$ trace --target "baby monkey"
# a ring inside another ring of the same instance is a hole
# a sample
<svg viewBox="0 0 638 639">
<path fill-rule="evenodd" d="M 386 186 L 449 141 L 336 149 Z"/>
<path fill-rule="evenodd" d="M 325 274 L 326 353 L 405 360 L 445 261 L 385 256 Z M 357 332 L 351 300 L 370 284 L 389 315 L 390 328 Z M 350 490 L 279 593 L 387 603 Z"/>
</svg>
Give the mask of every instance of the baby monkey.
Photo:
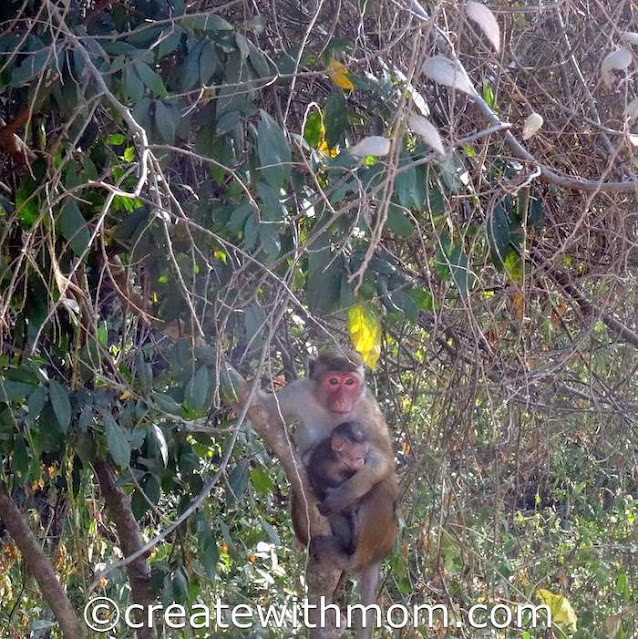
<svg viewBox="0 0 638 639">
<path fill-rule="evenodd" d="M 318 498 L 323 502 L 327 496 L 365 466 L 367 456 L 370 450 L 370 444 L 360 423 L 355 421 L 347 421 L 338 425 L 332 432 L 330 436 L 316 445 L 312 451 L 307 464 L 310 482 Z M 349 555 L 353 554 L 357 545 L 358 535 L 356 511 L 359 499 L 344 512 L 330 514 L 329 519 L 334 536 L 344 551 Z M 324 514 L 321 503 L 318 510 Z"/>
</svg>

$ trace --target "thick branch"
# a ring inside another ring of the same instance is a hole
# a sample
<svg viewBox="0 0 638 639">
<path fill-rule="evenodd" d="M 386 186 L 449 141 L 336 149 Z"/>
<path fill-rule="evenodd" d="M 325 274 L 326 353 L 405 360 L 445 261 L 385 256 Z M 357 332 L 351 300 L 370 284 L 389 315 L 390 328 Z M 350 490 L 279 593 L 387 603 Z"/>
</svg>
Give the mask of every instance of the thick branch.
<svg viewBox="0 0 638 639">
<path fill-rule="evenodd" d="M 6 492 L 4 487 L 0 482 L 0 517 L 20 551 L 29 570 L 36 580 L 42 593 L 52 610 L 55 617 L 66 639 L 77 639 L 85 636 L 85 631 L 64 589 L 56 577 L 49 558 L 45 555 L 38 541 L 24 520 L 21 513 L 11 498 Z"/>
<path fill-rule="evenodd" d="M 114 519 L 120 546 L 125 556 L 129 556 L 139 550 L 145 544 L 137 522 L 132 512 L 129 497 L 116 483 L 114 471 L 106 460 L 97 461 L 94 467 L 100 486 L 101 492 L 110 515 Z M 145 609 L 153 603 L 148 591 L 148 584 L 150 576 L 150 569 L 145 556 L 141 555 L 129 563 L 126 567 L 134 603 L 139 604 Z M 154 639 L 156 635 L 154 628 L 143 627 L 138 630 L 138 638 L 143 639 Z M 140 615 L 137 621 L 141 623 L 146 616 L 139 610 Z"/>
<path fill-rule="evenodd" d="M 267 442 L 282 465 L 293 490 L 305 500 L 306 511 L 308 522 L 309 538 L 332 534 L 328 520 L 319 514 L 316 506 L 318 500 L 310 487 L 305 468 L 299 457 L 296 449 L 287 435 L 283 426 L 270 423 L 266 412 L 257 399 L 253 400 L 248 407 L 247 415 L 258 434 Z M 306 570 L 306 582 L 308 586 L 308 600 L 311 605 L 319 605 L 322 596 L 326 604 L 332 603 L 341 575 L 341 570 L 324 562 L 316 562 L 311 558 Z M 342 631 L 337 631 L 334 625 L 332 615 L 327 614 L 327 627 L 312 629 L 309 634 L 309 639 L 331 639 L 341 636 Z M 318 625 L 319 620 L 317 615 L 309 614 L 311 623 Z"/>
</svg>

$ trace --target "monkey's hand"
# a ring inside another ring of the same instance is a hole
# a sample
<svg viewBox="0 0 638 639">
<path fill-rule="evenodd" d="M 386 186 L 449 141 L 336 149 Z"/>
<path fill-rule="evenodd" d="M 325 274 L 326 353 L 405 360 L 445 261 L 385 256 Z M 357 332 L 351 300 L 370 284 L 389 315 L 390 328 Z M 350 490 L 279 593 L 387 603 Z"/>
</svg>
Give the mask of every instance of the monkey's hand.
<svg viewBox="0 0 638 639">
<path fill-rule="evenodd" d="M 346 494 L 345 496 L 338 488 L 328 488 L 326 496 L 322 502 L 318 506 L 318 510 L 323 516 L 327 516 L 336 514 L 340 514 L 349 509 L 351 502 Z"/>
</svg>

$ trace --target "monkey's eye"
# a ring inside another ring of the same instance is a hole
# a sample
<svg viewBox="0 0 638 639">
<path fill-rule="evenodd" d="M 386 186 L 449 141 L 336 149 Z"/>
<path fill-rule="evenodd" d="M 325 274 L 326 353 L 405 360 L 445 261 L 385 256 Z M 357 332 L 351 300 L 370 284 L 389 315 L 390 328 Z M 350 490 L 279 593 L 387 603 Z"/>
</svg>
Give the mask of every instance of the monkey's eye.
<svg viewBox="0 0 638 639">
<path fill-rule="evenodd" d="M 355 383 L 354 379 L 350 378 L 348 378 L 345 380 L 345 384 L 349 386 L 353 385 Z"/>
<path fill-rule="evenodd" d="M 328 380 L 330 384 L 334 386 L 339 384 L 339 379 L 335 377 L 333 377 Z"/>
</svg>

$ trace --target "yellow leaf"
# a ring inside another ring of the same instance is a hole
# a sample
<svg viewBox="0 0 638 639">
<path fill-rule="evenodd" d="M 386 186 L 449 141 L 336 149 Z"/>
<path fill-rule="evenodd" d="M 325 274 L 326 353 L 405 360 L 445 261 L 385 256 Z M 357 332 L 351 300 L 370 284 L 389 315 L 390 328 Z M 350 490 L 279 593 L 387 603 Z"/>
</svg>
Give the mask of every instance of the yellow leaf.
<svg viewBox="0 0 638 639">
<path fill-rule="evenodd" d="M 331 57 L 327 67 L 327 71 L 330 78 L 337 87 L 348 90 L 354 90 L 354 85 L 349 77 L 349 71 L 342 63 Z"/>
<path fill-rule="evenodd" d="M 330 148 L 328 144 L 324 138 L 325 130 L 322 126 L 321 133 L 321 139 L 317 147 L 319 151 L 326 155 L 330 157 L 335 157 L 339 154 L 339 150 L 336 148 Z"/>
<path fill-rule="evenodd" d="M 381 330 L 380 323 L 373 308 L 369 305 L 359 304 L 348 310 L 347 326 L 350 338 L 356 351 L 361 354 L 365 362 L 371 369 L 375 368 L 380 355 L 381 335 Z"/>
<path fill-rule="evenodd" d="M 538 589 L 535 594 L 543 603 L 549 606 L 551 613 L 552 622 L 560 625 L 570 632 L 576 632 L 577 628 L 577 618 L 573 609 L 567 598 L 562 595 L 555 594 L 545 589 Z"/>
<path fill-rule="evenodd" d="M 524 317 L 525 305 L 525 298 L 520 292 L 516 292 L 513 297 L 512 302 L 513 309 L 516 317 L 519 321 L 522 321 Z"/>
</svg>

